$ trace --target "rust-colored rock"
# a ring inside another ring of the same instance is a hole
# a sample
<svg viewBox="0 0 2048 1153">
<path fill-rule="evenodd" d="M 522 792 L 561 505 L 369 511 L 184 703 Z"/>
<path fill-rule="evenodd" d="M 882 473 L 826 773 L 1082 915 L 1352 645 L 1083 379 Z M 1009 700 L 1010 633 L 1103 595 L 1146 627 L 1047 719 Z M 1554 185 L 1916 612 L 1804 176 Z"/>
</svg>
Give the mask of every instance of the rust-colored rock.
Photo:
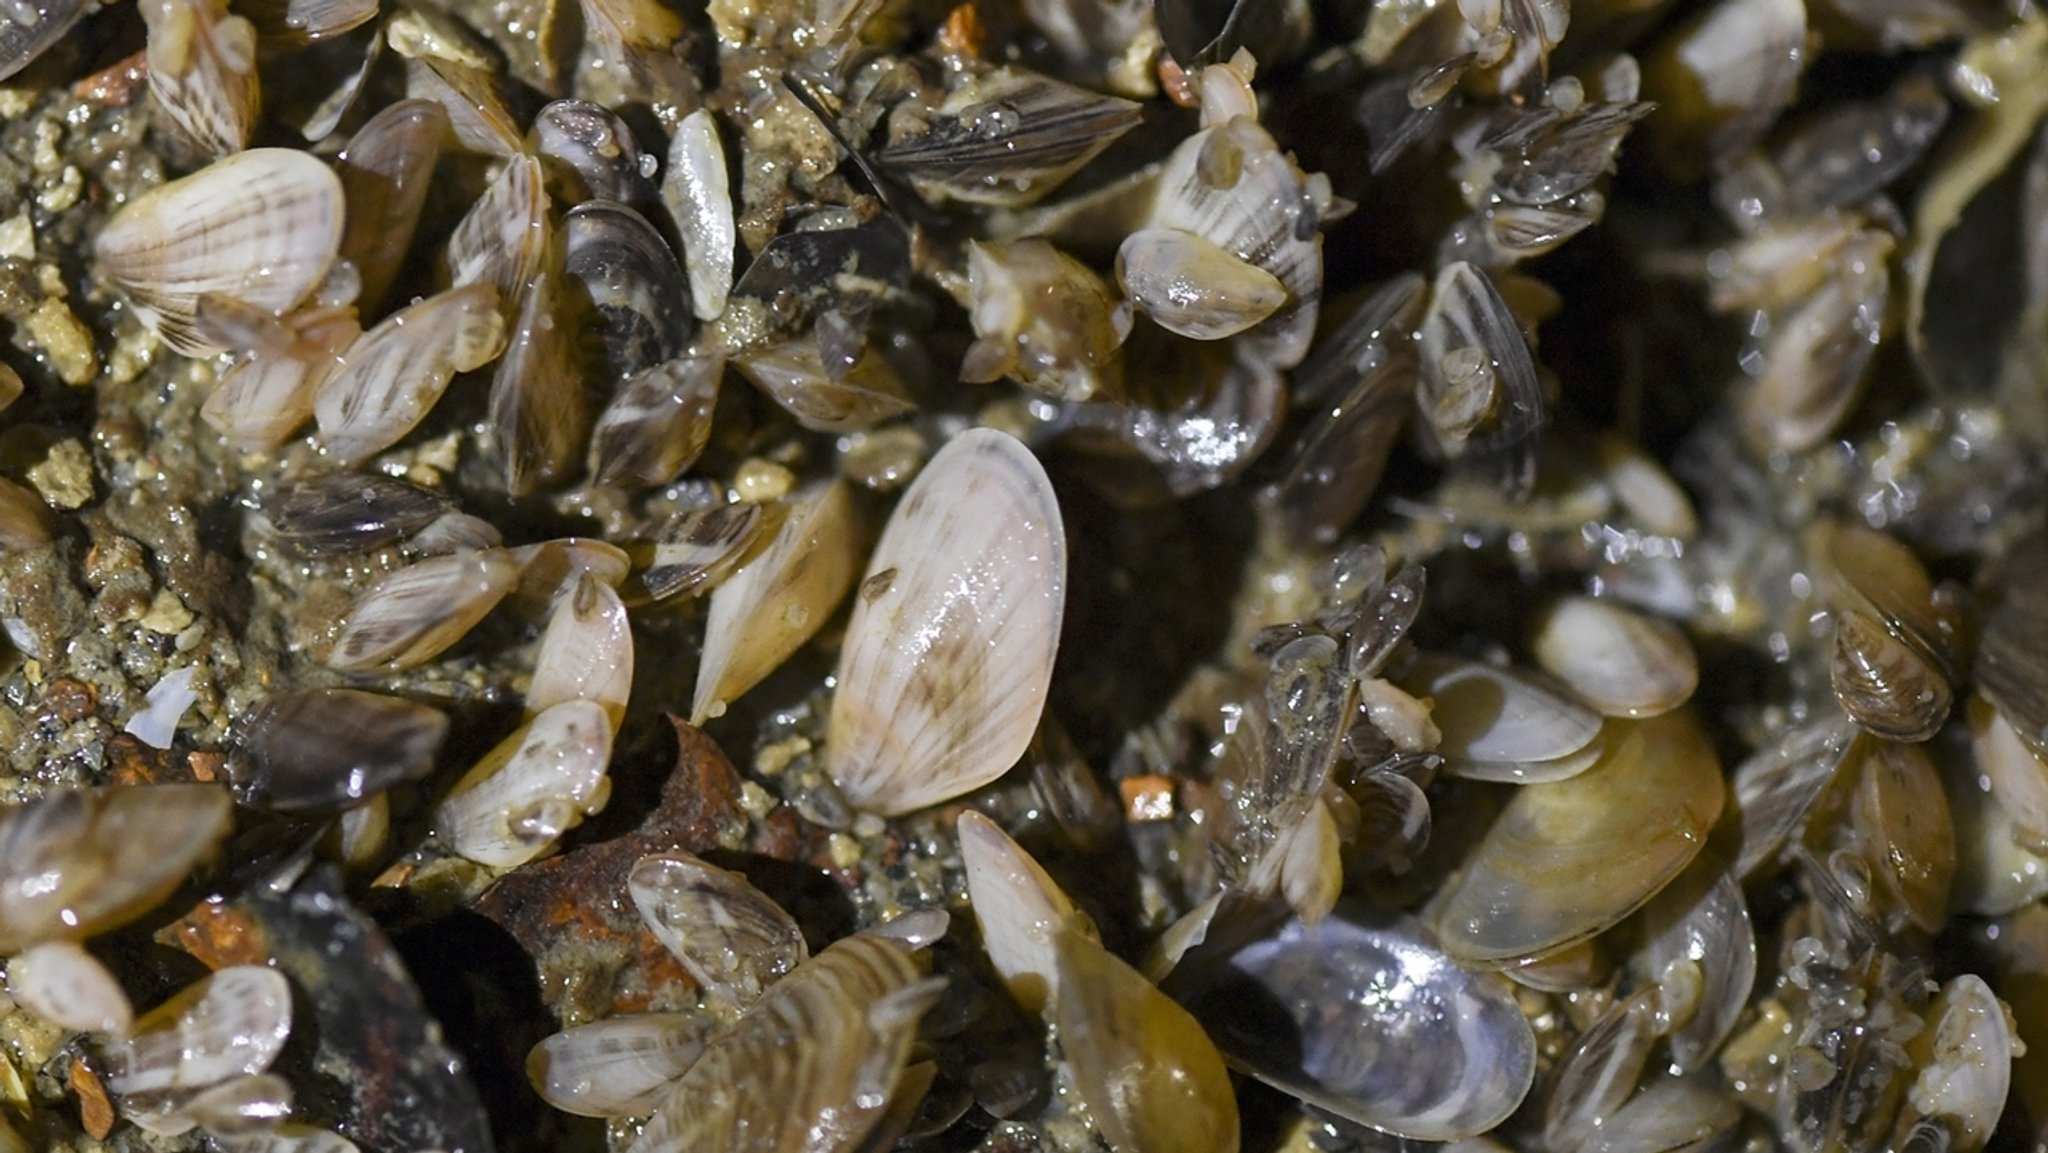
<svg viewBox="0 0 2048 1153">
<path fill-rule="evenodd" d="M 64 725 L 69 725 L 94 714 L 97 704 L 97 693 L 91 685 L 69 677 L 60 677 L 51 681 L 45 695 L 44 706 L 49 716 Z"/>
</svg>

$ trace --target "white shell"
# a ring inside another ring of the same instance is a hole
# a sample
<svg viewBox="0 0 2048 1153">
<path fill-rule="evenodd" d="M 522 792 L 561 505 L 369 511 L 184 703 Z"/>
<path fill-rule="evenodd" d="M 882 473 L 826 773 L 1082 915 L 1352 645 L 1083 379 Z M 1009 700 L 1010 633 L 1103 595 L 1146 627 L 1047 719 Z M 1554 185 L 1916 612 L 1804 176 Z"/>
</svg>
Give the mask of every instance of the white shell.
<svg viewBox="0 0 2048 1153">
<path fill-rule="evenodd" d="M 546 709 L 492 750 L 463 779 L 437 812 L 437 827 L 451 850 L 478 863 L 509 868 L 543 856 L 562 834 L 605 806 L 610 791 L 605 773 L 611 754 L 612 725 L 603 707 L 594 701 L 571 700 Z"/>
<path fill-rule="evenodd" d="M 524 699 L 530 716 L 563 702 L 577 699 L 592 700 L 604 707 L 615 731 L 624 715 L 633 680 L 634 648 L 625 605 L 612 587 L 587 572 L 580 575 L 569 593 L 559 598 L 542 639 L 533 679 Z"/>
<path fill-rule="evenodd" d="M 552 1106 L 578 1116 L 630 1117 L 651 1115 L 701 1053 L 713 1022 L 704 1016 L 679 1014 L 638 1014 L 599 1021 L 552 1035 L 530 1050 L 526 1064 L 527 1077 L 537 1093 Z"/>
<path fill-rule="evenodd" d="M 692 709 L 692 724 L 721 715 L 729 704 L 758 683 L 819 631 L 852 584 L 867 536 L 859 522 L 849 488 L 840 481 L 814 483 L 792 495 L 783 525 L 773 540 L 713 592 Z"/>
<path fill-rule="evenodd" d="M 1698 665 L 1689 641 L 1677 627 L 1610 602 L 1580 595 L 1562 598 L 1541 621 L 1532 647 L 1538 662 L 1604 715 L 1641 718 L 1667 711 L 1688 701 L 1698 682 Z"/>
<path fill-rule="evenodd" d="M 521 570 L 510 552 L 496 548 L 429 557 L 387 574 L 354 604 L 327 659 L 331 668 L 360 669 L 384 664 L 404 669 L 431 659 L 461 638 L 517 584 Z"/>
<path fill-rule="evenodd" d="M 660 193 L 683 242 L 693 313 L 701 320 L 714 320 L 723 312 L 733 280 L 733 258 L 737 237 L 733 200 L 729 186 L 726 156 L 715 120 L 709 110 L 700 108 L 681 121 L 672 140 Z"/>
<path fill-rule="evenodd" d="M 149 1131 L 171 1136 L 189 1130 L 195 1122 L 181 1110 L 201 1090 L 267 1069 L 282 1049 L 291 1027 L 292 996 L 286 979 L 275 970 L 243 964 L 221 969 L 139 1020 L 132 1035 L 106 1047 L 106 1088 L 118 1098 L 125 1116 Z"/>
<path fill-rule="evenodd" d="M 990 960 L 1013 997 L 1029 1012 L 1041 1012 L 1057 998 L 1058 955 L 1053 943 L 1058 932 L 1067 927 L 1094 936 L 1094 927 L 1037 862 L 992 820 L 975 810 L 963 811 L 957 824 L 961 857 L 965 868 L 969 896 Z"/>
<path fill-rule="evenodd" d="M 131 202 L 103 228 L 94 246 L 102 272 L 136 305 L 137 313 L 177 352 L 199 357 L 221 351 L 194 332 L 193 321 L 199 296 L 217 293 L 280 315 L 301 303 L 324 281 L 336 257 L 343 229 L 343 191 L 330 168 L 304 151 L 266 148 L 237 153 L 183 179 L 158 187 Z"/>
<path fill-rule="evenodd" d="M 1007 434 L 978 428 L 955 438 L 938 452 L 905 494 L 878 543 L 848 626 L 828 730 L 825 767 L 851 803 L 885 815 L 901 814 L 961 795 L 1003 775 L 1026 749 L 1037 726 L 1049 687 L 1063 614 L 1066 572 L 1064 530 L 1050 481 L 1028 449 Z"/>
<path fill-rule="evenodd" d="M 42 1018 L 71 1031 L 125 1034 L 133 1020 L 132 1006 L 119 983 L 99 961 L 79 946 L 68 942 L 46 942 L 33 946 L 11 960 L 7 967 L 7 992 Z"/>
<path fill-rule="evenodd" d="M 2005 1007 L 1981 977 L 1968 973 L 1950 980 L 1925 1015 L 1932 1029 L 1914 1040 L 1913 1050 L 1928 1049 L 1907 1098 L 1913 1114 L 1945 1119 L 1954 1138 L 1954 1153 L 1973 1153 L 1984 1146 L 2004 1109 L 2010 1089 L 2015 1042 Z"/>
<path fill-rule="evenodd" d="M 340 368 L 320 387 L 314 407 L 323 447 L 339 463 L 350 466 L 398 442 L 424 417 L 457 373 L 474 369 L 496 357 L 504 346 L 505 324 L 498 311 L 498 292 L 488 284 L 474 284 L 445 291 L 393 314 L 365 333 L 342 354 Z"/>
</svg>

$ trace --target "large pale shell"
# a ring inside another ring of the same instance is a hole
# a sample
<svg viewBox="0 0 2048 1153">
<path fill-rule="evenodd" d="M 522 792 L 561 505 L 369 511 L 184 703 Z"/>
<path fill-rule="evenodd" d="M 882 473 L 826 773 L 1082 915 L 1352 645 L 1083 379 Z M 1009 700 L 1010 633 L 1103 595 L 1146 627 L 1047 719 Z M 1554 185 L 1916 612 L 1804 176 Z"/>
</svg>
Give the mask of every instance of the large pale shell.
<svg viewBox="0 0 2048 1153">
<path fill-rule="evenodd" d="M 453 288 L 401 310 L 365 333 L 342 354 L 340 368 L 320 387 L 315 406 L 321 441 L 327 453 L 342 465 L 352 465 L 398 442 L 425 416 L 457 373 L 475 369 L 495 358 L 503 348 L 505 335 L 497 291 L 488 283 Z"/>
<path fill-rule="evenodd" d="M 1075 1086 L 1111 1147 L 1123 1151 L 1177 1150 L 1186 1153 L 1236 1153 L 1239 1147 L 1239 1125 L 1235 1096 L 1219 1052 L 1194 1017 L 1088 935 L 1068 927 L 1055 933 L 1054 946 L 1058 964 L 1056 1016 L 1063 1046 L 1075 1078 Z"/>
<path fill-rule="evenodd" d="M 460 855 L 484 864 L 507 868 L 528 862 L 546 853 L 565 832 L 604 807 L 609 795 L 608 767 L 614 730 L 604 707 L 591 700 L 568 700 L 539 713 L 479 761 L 437 810 L 437 827 L 448 846 Z"/>
<path fill-rule="evenodd" d="M 1606 716 L 1641 717 L 1667 712 L 1688 700 L 1698 682 L 1698 665 L 1689 642 L 1677 627 L 1607 601 L 1575 596 L 1562 599 L 1541 621 L 1532 647 L 1538 662 Z"/>
<path fill-rule="evenodd" d="M 1748 877 L 1756 868 L 1774 857 L 1801 823 L 1845 757 L 1849 755 L 1859 730 L 1837 711 L 1788 731 L 1738 765 L 1732 777 L 1740 825 L 1741 848 L 1735 872 L 1738 877 Z"/>
<path fill-rule="evenodd" d="M 817 482 L 792 496 L 787 516 L 775 538 L 713 593 L 692 707 L 692 724 L 723 714 L 726 706 L 764 678 L 820 630 L 854 582 L 866 538 L 849 488 L 842 481 Z"/>
<path fill-rule="evenodd" d="M 1506 980 L 1462 967 L 1445 954 L 1419 922 L 1342 904 L 1333 915 L 1312 926 L 1292 919 L 1277 931 L 1220 958 L 1191 953 L 1167 987 L 1190 1006 L 1234 1064 L 1316 1107 L 1384 1131 L 1430 1141 L 1456 1140 L 1492 1129 L 1516 1109 L 1531 1086 L 1536 1064 L 1535 1038 Z"/>
<path fill-rule="evenodd" d="M 826 768 L 852 804 L 887 815 L 904 813 L 969 792 L 1006 772 L 1028 747 L 1044 706 L 1060 634 L 1066 575 L 1065 537 L 1057 501 L 1043 468 L 1022 444 L 1000 431 L 972 430 L 947 443 L 924 469 L 895 510 L 869 564 L 842 650 L 827 739 Z"/>
<path fill-rule="evenodd" d="M 1039 1012 L 1056 999 L 1058 970 L 1055 936 L 1067 929 L 1094 935 L 1094 927 L 1037 862 L 989 818 L 971 809 L 961 814 L 957 826 L 961 856 L 966 872 L 969 896 L 990 960 L 1011 994 L 1027 1011 Z"/>
<path fill-rule="evenodd" d="M 1428 656 L 1414 663 L 1402 686 L 1415 695 L 1434 699 L 1430 717 L 1442 735 L 1438 749 L 1451 773 L 1480 779 L 1531 782 L 1560 780 L 1584 771 L 1592 762 L 1576 755 L 1591 749 L 1603 726 L 1599 715 L 1536 680 L 1483 663 Z"/>
<path fill-rule="evenodd" d="M 2000 803 L 1971 757 L 1947 756 L 1941 765 L 1956 836 L 1956 869 L 1952 895 L 1953 907 L 1984 916 L 2004 915 L 2030 905 L 2048 895 L 2048 854 L 2028 850 L 2011 814 Z"/>
<path fill-rule="evenodd" d="M 219 970 L 138 1020 L 131 1035 L 106 1047 L 105 1084 L 120 1102 L 123 1114 L 146 1130 L 172 1136 L 189 1130 L 195 1122 L 182 1110 L 199 1091 L 265 1070 L 282 1050 L 292 1024 L 292 998 L 289 984 L 281 973 L 258 965 L 238 965 Z"/>
<path fill-rule="evenodd" d="M 342 238 L 344 197 L 341 183 L 327 166 L 304 151 L 264 148 L 238 153 L 180 180 L 160 186 L 132 201 L 101 230 L 94 248 L 105 277 L 130 298 L 139 313 L 175 351 L 198 357 L 222 351 L 199 336 L 193 325 L 199 297 L 215 293 L 282 315 L 306 299 L 327 278 Z"/>
<path fill-rule="evenodd" d="M 461 638 L 516 586 L 521 568 L 508 551 L 494 548 L 427 558 L 387 574 L 354 604 L 327 659 L 332 668 L 361 669 L 383 664 L 405 669 L 431 659 Z"/>
<path fill-rule="evenodd" d="M 78 940 L 113 928 L 147 911 L 180 885 L 229 832 L 233 804 L 226 789 L 214 785 L 171 784 L 92 791 L 60 791 L 22 805 L 0 809 L 0 953 L 15 953 L 41 940 Z"/>
<path fill-rule="evenodd" d="M 1654 895 L 1694 858 L 1723 807 L 1725 792 L 1718 760 L 1698 722 L 1683 709 L 1641 722 L 1613 721 L 1605 749 L 1595 766 L 1571 779 L 1522 787 L 1430 909 L 1433 924 L 1447 952 L 1470 963 L 1495 964 L 1548 952 L 1584 939 L 1612 925 Z"/>
<path fill-rule="evenodd" d="M 919 981 L 920 967 L 909 950 L 895 942 L 863 935 L 842 939 L 776 983 L 733 1028 L 716 1038 L 693 1065 L 629 1149 L 629 1153 L 691 1153 L 715 1149 L 733 1153 L 851 1153 L 882 1116 L 909 1053 L 919 1019 L 937 996 L 939 986 Z"/>
<path fill-rule="evenodd" d="M 525 1063 L 528 1079 L 542 1099 L 564 1112 L 594 1117 L 637 1117 L 652 1114 L 673 1091 L 674 1085 L 702 1053 L 713 1020 L 698 1014 L 639 1014 L 595 1022 L 552 1035 L 532 1048 Z"/>
<path fill-rule="evenodd" d="M 118 980 L 95 957 L 73 942 L 49 941 L 31 946 L 7 963 L 7 992 L 42 1018 L 68 1030 L 118 1034 L 127 1033 L 133 1018 L 132 1007 Z"/>
<path fill-rule="evenodd" d="M 1661 1079 L 1645 1087 L 1605 1119 L 1580 1148 L 1586 1153 L 1664 1153 L 1682 1150 L 1702 1150 L 1715 1147 L 1717 1139 L 1735 1128 L 1743 1118 L 1743 1110 L 1723 1089 L 1691 1079 Z"/>
<path fill-rule="evenodd" d="M 645 924 L 707 991 L 741 1007 L 753 1003 L 773 982 L 806 961 L 809 952 L 800 928 L 788 913 L 739 874 L 712 866 L 689 853 L 678 851 L 639 859 L 628 877 L 628 891 Z"/>
<path fill-rule="evenodd" d="M 733 256 L 737 241 L 737 229 L 727 170 L 727 159 L 716 121 L 709 110 L 700 108 L 681 121 L 672 140 L 660 193 L 683 242 L 693 313 L 701 320 L 714 320 L 722 313 L 733 282 Z"/>
</svg>

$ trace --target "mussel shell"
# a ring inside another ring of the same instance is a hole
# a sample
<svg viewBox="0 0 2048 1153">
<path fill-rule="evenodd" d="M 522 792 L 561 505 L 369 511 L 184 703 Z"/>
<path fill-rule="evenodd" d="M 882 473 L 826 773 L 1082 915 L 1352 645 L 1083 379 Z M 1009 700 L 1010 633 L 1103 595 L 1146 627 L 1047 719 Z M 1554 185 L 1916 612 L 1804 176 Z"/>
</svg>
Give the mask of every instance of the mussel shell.
<svg viewBox="0 0 2048 1153">
<path fill-rule="evenodd" d="M 528 137 L 543 162 L 554 161 L 557 174 L 566 175 L 567 204 L 598 198 L 633 205 L 649 200 L 652 189 L 633 132 L 617 114 L 599 104 L 579 99 L 559 99 L 546 104 L 535 116 Z"/>
<path fill-rule="evenodd" d="M 295 551 L 308 557 L 342 557 L 371 552 L 417 533 L 451 509 L 455 501 L 444 495 L 381 474 L 342 472 L 313 477 L 289 488 L 266 512 L 282 541 Z"/>
<path fill-rule="evenodd" d="M 1467 969 L 1450 958 L 1418 921 L 1342 902 L 1331 915 L 1311 926 L 1295 918 L 1247 946 L 1199 949 L 1185 958 L 1167 983 L 1167 990 L 1195 1013 L 1232 1063 L 1314 1106 L 1380 1130 L 1416 1139 L 1451 1141 L 1488 1131 L 1515 1111 L 1530 1088 L 1536 1068 L 1536 1041 L 1508 983 L 1497 975 Z"/>
<path fill-rule="evenodd" d="M 24 0 L 23 10 L 34 14 L 34 20 L 23 20 L 19 14 L 0 15 L 0 80 L 5 80 L 18 72 L 51 47 L 62 41 L 71 28 L 93 8 L 87 0 Z"/>
<path fill-rule="evenodd" d="M 352 806 L 395 785 L 427 776 L 448 728 L 448 717 L 435 708 L 399 698 L 351 689 L 302 689 L 272 696 L 244 722 L 227 770 L 241 803 L 283 812 L 335 810 Z"/>
<path fill-rule="evenodd" d="M 682 267 L 658 232 L 636 210 L 612 200 L 591 200 L 572 209 L 564 219 L 564 275 L 581 289 L 581 301 L 595 309 L 600 350 L 596 361 L 607 381 L 622 381 L 681 354 L 689 332 L 688 287 Z"/>
</svg>

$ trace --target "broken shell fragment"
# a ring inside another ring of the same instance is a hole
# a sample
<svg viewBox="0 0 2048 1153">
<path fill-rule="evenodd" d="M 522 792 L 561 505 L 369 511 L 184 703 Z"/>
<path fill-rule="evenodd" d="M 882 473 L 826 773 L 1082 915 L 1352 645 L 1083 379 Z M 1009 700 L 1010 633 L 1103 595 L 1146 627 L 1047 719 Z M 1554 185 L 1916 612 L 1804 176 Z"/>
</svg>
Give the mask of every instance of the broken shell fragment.
<svg viewBox="0 0 2048 1153">
<path fill-rule="evenodd" d="M 862 583 L 842 651 L 827 737 L 825 769 L 855 806 L 896 816 L 971 791 L 1005 773 L 1028 747 L 1044 706 L 1059 637 L 1065 595 L 1066 547 L 1060 511 L 1048 477 L 1031 452 L 1007 434 L 979 428 L 956 437 L 938 452 L 905 494 L 884 531 Z"/>
<path fill-rule="evenodd" d="M 554 1034 L 534 1046 L 526 1060 L 527 1078 L 541 1098 L 564 1112 L 593 1117 L 641 1117 L 653 1113 L 672 1092 L 675 1083 L 702 1054 L 712 1023 L 698 1014 L 639 1014 L 602 1020 Z"/>
<path fill-rule="evenodd" d="M 404 669 L 428 661 L 458 641 L 519 583 L 521 568 L 511 552 L 494 548 L 425 558 L 388 574 L 359 598 L 342 625 L 326 663 L 337 669 L 365 669 L 381 665 Z"/>
<path fill-rule="evenodd" d="M 1296 918 L 1247 945 L 1191 952 L 1167 985 L 1195 1014 L 1235 1065 L 1319 1109 L 1410 1139 L 1452 1141 L 1486 1132 L 1515 1111 L 1530 1088 L 1536 1068 L 1536 1040 L 1505 979 L 1465 968 L 1446 955 L 1419 922 L 1341 903 L 1332 915 L 1311 926 Z"/>
<path fill-rule="evenodd" d="M 158 187 L 132 201 L 100 231 L 94 250 L 107 279 L 129 297 L 141 317 L 177 352 L 200 357 L 223 350 L 200 337 L 193 324 L 199 298 L 216 293 L 279 315 L 291 311 L 323 283 L 335 261 L 343 231 L 343 189 L 334 172 L 311 154 L 287 149 L 262 148 L 236 153 L 190 176 Z"/>
<path fill-rule="evenodd" d="M 284 975 L 256 964 L 222 968 L 138 1020 L 130 1036 L 104 1045 L 106 1083 L 127 1118 L 148 1131 L 170 1137 L 190 1130 L 196 1122 L 184 1111 L 198 1093 L 234 1079 L 264 1072 L 281 1052 L 292 1025 L 292 994 Z"/>
<path fill-rule="evenodd" d="M 751 1005 L 776 980 L 806 961 L 809 954 L 800 928 L 787 912 L 738 874 L 712 866 L 691 854 L 678 852 L 640 858 L 628 876 L 628 891 L 645 924 L 705 990 L 737 1006 Z"/>
<path fill-rule="evenodd" d="M 1691 645 L 1677 627 L 1607 601 L 1575 596 L 1563 599 L 1542 618 L 1532 647 L 1539 663 L 1605 715 L 1641 718 L 1668 711 L 1689 699 L 1698 681 L 1698 667 Z"/>
<path fill-rule="evenodd" d="M 837 480 L 815 483 L 793 494 L 784 524 L 771 542 L 721 585 L 712 596 L 692 708 L 693 725 L 722 714 L 728 705 L 764 678 L 820 630 L 853 584 L 866 537 L 848 486 Z"/>
<path fill-rule="evenodd" d="M 1572 779 L 1522 786 L 1430 908 L 1431 923 L 1450 955 L 1475 964 L 1500 964 L 1553 951 L 1601 932 L 1644 903 L 1690 863 L 1722 810 L 1725 792 L 1718 760 L 1698 722 L 1682 710 L 1644 721 L 1608 721 L 1611 732 L 1598 762 Z"/>
<path fill-rule="evenodd" d="M 896 942 L 865 934 L 840 940 L 775 984 L 731 1029 L 713 1039 L 630 1147 L 628 1153 L 680 1153 L 709 1149 L 745 1150 L 749 1153 L 851 1153 L 882 1117 L 908 1057 L 918 1022 L 942 990 L 942 983 L 921 981 L 921 965 L 909 950 Z"/>
<path fill-rule="evenodd" d="M 73 942 L 47 941 L 32 946 L 7 962 L 6 985 L 8 994 L 46 1020 L 67 1030 L 119 1035 L 127 1032 L 134 1018 L 131 1004 L 117 979 L 95 957 Z"/>
<path fill-rule="evenodd" d="M 349 808 L 404 781 L 420 779 L 430 771 L 449 724 L 446 715 L 429 706 L 386 695 L 349 689 L 308 689 L 272 696 L 246 720 L 226 769 L 243 804 L 287 813 Z"/>
<path fill-rule="evenodd" d="M 613 724 L 603 705 L 587 700 L 569 700 L 542 711 L 492 750 L 466 774 L 436 812 L 436 825 L 451 850 L 482 864 L 510 869 L 546 853 L 565 832 L 604 807 L 609 795 L 608 767 L 612 746 Z"/>
<path fill-rule="evenodd" d="M 65 790 L 0 810 L 0 952 L 16 953 L 39 941 L 80 939 L 113 929 L 150 909 L 178 887 L 226 836 L 232 822 L 232 801 L 224 787 L 202 784 L 167 784 L 86 791 Z"/>
</svg>

